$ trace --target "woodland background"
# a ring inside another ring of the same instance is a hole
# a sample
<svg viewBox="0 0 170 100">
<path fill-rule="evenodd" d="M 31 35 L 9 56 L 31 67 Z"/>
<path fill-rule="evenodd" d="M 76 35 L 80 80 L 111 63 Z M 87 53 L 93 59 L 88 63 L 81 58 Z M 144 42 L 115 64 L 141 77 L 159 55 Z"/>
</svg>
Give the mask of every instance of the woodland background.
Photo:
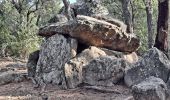
<svg viewBox="0 0 170 100">
<path fill-rule="evenodd" d="M 44 40 L 39 37 L 36 34 L 39 28 L 40 27 L 48 23 L 49 20 L 58 13 L 60 9 L 63 5 L 61 0 L 0 0 L 0 56 L 10 56 L 22 58 L 27 58 L 29 54 L 30 53 L 38 49 L 40 45 L 40 43 Z M 140 38 L 141 42 L 141 46 L 137 52 L 140 54 L 152 47 L 154 44 L 155 39 L 157 31 L 156 32 L 157 27 L 158 11 L 158 1 L 156 0 L 102 0 L 102 4 L 108 8 L 110 12 L 113 17 L 114 18 L 118 19 L 124 22 L 128 25 L 128 30 L 130 33 L 134 33 Z"/>
</svg>

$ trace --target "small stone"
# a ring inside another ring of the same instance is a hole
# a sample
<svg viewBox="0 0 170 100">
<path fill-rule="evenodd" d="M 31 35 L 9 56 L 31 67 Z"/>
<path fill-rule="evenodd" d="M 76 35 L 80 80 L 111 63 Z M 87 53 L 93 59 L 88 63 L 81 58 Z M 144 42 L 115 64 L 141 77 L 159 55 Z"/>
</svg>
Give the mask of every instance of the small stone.
<svg viewBox="0 0 170 100">
<path fill-rule="evenodd" d="M 25 73 L 19 73 L 14 71 L 8 70 L 10 71 L 7 71 L 0 73 L 0 85 L 3 85 L 14 82 L 20 82 L 26 79 L 26 77 Z"/>
<path fill-rule="evenodd" d="M 167 100 L 167 87 L 165 83 L 162 79 L 151 76 L 140 83 L 136 85 L 133 86 L 132 89 L 133 96 L 135 100 Z"/>
</svg>

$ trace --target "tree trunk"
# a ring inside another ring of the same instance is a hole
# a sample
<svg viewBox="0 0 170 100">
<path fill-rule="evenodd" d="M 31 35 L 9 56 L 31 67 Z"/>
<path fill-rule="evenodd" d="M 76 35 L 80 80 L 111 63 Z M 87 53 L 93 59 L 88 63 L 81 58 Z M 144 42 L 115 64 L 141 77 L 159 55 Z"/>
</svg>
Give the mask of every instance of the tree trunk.
<svg viewBox="0 0 170 100">
<path fill-rule="evenodd" d="M 147 19 L 148 33 L 148 48 L 152 48 L 154 44 L 154 33 L 153 26 L 152 13 L 153 12 L 152 5 L 152 0 L 143 0 L 145 4 L 146 8 Z"/>
<path fill-rule="evenodd" d="M 153 45 L 162 51 L 167 55 L 168 55 L 168 28 L 169 30 L 168 26 L 169 22 L 168 24 L 169 10 L 169 6 L 168 8 L 169 4 L 169 0 L 166 0 L 162 1 L 164 0 L 159 0 L 158 9 L 158 13 L 159 11 L 158 16 L 157 29 L 157 33 L 155 43 L 155 45 Z"/>
<path fill-rule="evenodd" d="M 71 11 L 70 2 L 67 0 L 63 0 L 63 3 L 65 8 L 65 12 L 64 12 L 68 20 L 72 20 L 73 19 L 71 15 Z"/>
<path fill-rule="evenodd" d="M 169 10 L 168 23 L 168 57 L 170 60 L 170 10 Z M 170 9 L 170 0 L 168 0 L 168 9 Z"/>
<path fill-rule="evenodd" d="M 124 16 L 125 23 L 127 26 L 127 33 L 133 33 L 133 28 L 132 15 L 130 12 L 130 8 L 129 10 L 131 0 L 121 0 L 122 2 L 123 18 Z"/>
</svg>

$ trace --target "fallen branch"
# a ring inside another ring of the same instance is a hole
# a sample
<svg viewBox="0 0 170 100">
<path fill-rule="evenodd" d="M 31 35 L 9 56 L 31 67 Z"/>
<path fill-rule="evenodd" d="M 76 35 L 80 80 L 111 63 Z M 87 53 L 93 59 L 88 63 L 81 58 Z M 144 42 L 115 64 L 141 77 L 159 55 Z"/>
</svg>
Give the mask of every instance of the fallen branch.
<svg viewBox="0 0 170 100">
<path fill-rule="evenodd" d="M 95 86 L 84 86 L 85 89 L 93 90 L 98 92 L 105 93 L 110 93 L 121 94 L 121 92 L 111 89 L 107 89 L 103 87 Z"/>
</svg>

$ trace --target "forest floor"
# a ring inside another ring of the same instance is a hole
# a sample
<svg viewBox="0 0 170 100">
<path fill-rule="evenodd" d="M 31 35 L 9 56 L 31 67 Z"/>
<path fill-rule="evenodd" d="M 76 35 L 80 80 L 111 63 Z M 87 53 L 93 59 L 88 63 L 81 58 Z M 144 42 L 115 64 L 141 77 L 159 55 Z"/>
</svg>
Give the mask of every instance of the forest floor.
<svg viewBox="0 0 170 100">
<path fill-rule="evenodd" d="M 21 82 L 14 82 L 3 85 L 0 86 L 0 100 L 42 100 L 42 98 L 47 97 L 48 97 L 48 100 L 133 100 L 133 98 L 130 90 L 124 85 L 116 85 L 112 87 L 109 87 L 109 89 L 98 90 L 85 87 L 76 88 L 76 89 L 63 90 L 56 86 L 48 85 L 43 93 L 41 93 L 41 89 L 39 88 L 35 88 L 30 80 L 25 80 Z M 26 72 L 27 71 L 26 66 L 22 66 L 26 64 L 25 61 L 21 62 L 19 61 L 15 61 L 11 59 L 7 58 L 4 59 L 0 58 L 0 69 L 8 68 L 10 67 L 19 68 L 16 70 L 22 70 L 22 72 Z"/>
</svg>

